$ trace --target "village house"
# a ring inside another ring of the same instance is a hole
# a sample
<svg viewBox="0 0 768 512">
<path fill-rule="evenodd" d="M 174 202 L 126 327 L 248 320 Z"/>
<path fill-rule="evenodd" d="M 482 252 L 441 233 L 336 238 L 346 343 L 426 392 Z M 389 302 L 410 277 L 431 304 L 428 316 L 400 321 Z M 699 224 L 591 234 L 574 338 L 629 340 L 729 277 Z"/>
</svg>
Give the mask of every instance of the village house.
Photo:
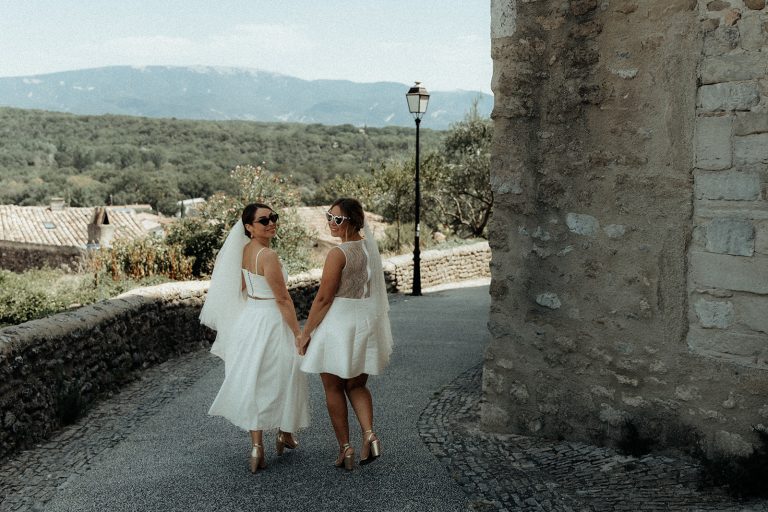
<svg viewBox="0 0 768 512">
<path fill-rule="evenodd" d="M 0 268 L 20 272 L 33 268 L 50 267 L 66 268 L 73 271 L 80 269 L 87 250 L 109 245 L 113 240 L 136 239 L 152 234 L 162 234 L 161 218 L 147 212 L 141 205 L 98 207 L 66 207 L 63 200 L 53 198 L 48 206 L 30 206 L 0 205 Z"/>
</svg>

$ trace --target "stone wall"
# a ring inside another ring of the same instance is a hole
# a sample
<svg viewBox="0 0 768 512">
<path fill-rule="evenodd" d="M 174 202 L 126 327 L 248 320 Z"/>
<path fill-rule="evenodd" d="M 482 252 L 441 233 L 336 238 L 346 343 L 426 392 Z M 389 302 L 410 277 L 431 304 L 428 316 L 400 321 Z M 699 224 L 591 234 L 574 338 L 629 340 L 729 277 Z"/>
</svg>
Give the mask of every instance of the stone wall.
<svg viewBox="0 0 768 512">
<path fill-rule="evenodd" d="M 199 324 L 198 318 L 208 285 L 207 281 L 165 284 L 131 291 L 118 297 L 72 311 L 0 330 L 0 458 L 13 451 L 26 447 L 42 439 L 62 425 L 74 421 L 94 400 L 136 378 L 143 369 L 178 354 L 208 346 L 216 334 Z M 490 248 L 486 242 L 444 251 L 424 251 L 423 256 L 423 281 L 425 287 L 443 283 L 489 275 Z M 315 270 L 289 278 L 288 286 L 299 316 L 305 319 L 319 285 L 321 270 Z M 413 261 L 404 256 L 384 261 L 388 286 L 395 291 L 410 291 Z"/>
<path fill-rule="evenodd" d="M 420 254 L 421 288 L 426 288 L 448 282 L 458 281 L 490 276 L 490 269 L 491 251 L 487 242 L 480 242 L 475 244 L 462 246 L 445 250 L 430 250 L 424 251 Z M 393 257 L 384 262 L 385 280 L 390 291 L 408 294 L 412 292 L 413 276 L 413 256 L 409 254 Z"/>
<path fill-rule="evenodd" d="M 743 366 L 768 369 L 768 195 L 765 188 L 768 183 L 768 13 L 764 0 L 745 1 L 699 2 L 700 23 L 704 36 L 700 69 L 696 118 L 693 237 L 689 250 L 688 288 L 689 294 L 689 321 L 688 344 L 693 352 Z"/>
<path fill-rule="evenodd" d="M 18 243 L 6 241 L 0 241 L 0 268 L 17 272 L 23 272 L 30 269 L 47 267 L 56 268 L 63 268 L 73 271 L 78 271 L 82 268 L 85 255 L 85 251 L 74 247 L 62 247 L 36 244 Z"/>
<path fill-rule="evenodd" d="M 207 285 L 199 282 L 166 284 L 137 290 L 118 297 L 74 310 L 0 330 L 0 458 L 14 450 L 27 447 L 46 436 L 62 425 L 72 422 L 96 399 L 136 378 L 141 370 L 175 355 L 204 347 L 211 339 L 211 332 L 199 324 L 198 317 Z"/>
<path fill-rule="evenodd" d="M 490 232 L 492 285 L 491 336 L 484 369 L 482 422 L 487 429 L 612 444 L 625 435 L 628 421 L 659 447 L 700 443 L 736 452 L 747 450 L 754 437 L 750 426 L 768 420 L 768 369 L 754 350 L 768 346 L 765 324 L 756 323 L 766 292 L 766 267 L 758 250 L 765 209 L 766 156 L 763 112 L 766 78 L 765 26 L 760 23 L 766 13 L 762 0 L 699 1 L 693 0 L 492 0 L 492 54 L 494 61 L 495 124 L 491 176 L 495 202 Z"/>
</svg>

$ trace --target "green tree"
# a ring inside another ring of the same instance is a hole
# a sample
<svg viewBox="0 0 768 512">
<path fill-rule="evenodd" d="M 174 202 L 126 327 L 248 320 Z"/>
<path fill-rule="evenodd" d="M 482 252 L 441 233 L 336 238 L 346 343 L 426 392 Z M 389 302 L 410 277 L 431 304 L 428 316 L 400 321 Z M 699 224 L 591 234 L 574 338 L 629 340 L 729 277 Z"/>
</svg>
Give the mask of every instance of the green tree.
<svg viewBox="0 0 768 512">
<path fill-rule="evenodd" d="M 215 194 L 200 208 L 200 217 L 184 218 L 173 225 L 167 239 L 168 243 L 182 245 L 185 255 L 195 257 L 192 273 L 196 275 L 211 274 L 216 255 L 230 229 L 240 217 L 242 210 L 246 204 L 257 202 L 268 204 L 280 214 L 280 227 L 273 246 L 280 255 L 289 272 L 299 272 L 309 268 L 310 260 L 309 240 L 314 238 L 312 233 L 304 227 L 295 209 L 300 203 L 300 197 L 296 188 L 290 181 L 270 172 L 263 166 L 244 165 L 235 167 L 229 177 L 237 184 L 237 195 Z"/>
<path fill-rule="evenodd" d="M 492 121 L 479 115 L 476 101 L 463 120 L 451 126 L 447 134 L 441 151 L 442 167 L 435 175 L 438 187 L 435 191 L 437 196 L 434 206 L 441 217 L 459 236 L 468 236 L 483 237 L 489 220 L 493 205 L 493 196 L 490 184 L 490 152 L 493 128 Z"/>
</svg>

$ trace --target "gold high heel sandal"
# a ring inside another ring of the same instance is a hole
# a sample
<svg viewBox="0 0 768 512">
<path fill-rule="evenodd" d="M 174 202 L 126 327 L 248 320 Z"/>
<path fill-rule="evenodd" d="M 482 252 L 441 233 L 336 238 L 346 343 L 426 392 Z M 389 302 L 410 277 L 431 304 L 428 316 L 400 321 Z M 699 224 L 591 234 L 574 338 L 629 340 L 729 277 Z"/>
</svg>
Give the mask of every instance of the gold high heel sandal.
<svg viewBox="0 0 768 512">
<path fill-rule="evenodd" d="M 342 447 L 339 456 L 334 464 L 336 468 L 344 467 L 347 471 L 351 471 L 353 469 L 354 461 L 354 452 L 353 448 L 348 444 L 350 443 L 345 443 Z"/>
<path fill-rule="evenodd" d="M 263 469 L 267 467 L 266 460 L 264 454 L 264 449 L 262 445 L 254 443 L 251 452 L 249 461 L 249 465 L 251 473 L 256 473 L 258 469 Z"/>
<path fill-rule="evenodd" d="M 276 451 L 278 456 L 282 456 L 283 452 L 285 448 L 292 449 L 296 449 L 299 444 L 295 439 L 287 440 L 285 435 L 286 433 L 279 430 L 276 440 Z"/>
<path fill-rule="evenodd" d="M 363 432 L 363 436 L 368 438 L 364 442 L 363 448 L 367 445 L 369 448 L 368 456 L 365 458 L 361 458 L 360 463 L 362 466 L 372 462 L 381 455 L 381 442 L 372 430 L 367 430 Z M 361 449 L 361 455 L 366 450 Z"/>
</svg>

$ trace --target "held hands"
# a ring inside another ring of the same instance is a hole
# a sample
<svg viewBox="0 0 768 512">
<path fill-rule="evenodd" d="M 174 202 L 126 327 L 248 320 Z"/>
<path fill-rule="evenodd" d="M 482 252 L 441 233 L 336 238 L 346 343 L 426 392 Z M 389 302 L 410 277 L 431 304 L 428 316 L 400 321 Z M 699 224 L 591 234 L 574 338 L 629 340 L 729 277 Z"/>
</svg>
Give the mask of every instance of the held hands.
<svg viewBox="0 0 768 512">
<path fill-rule="evenodd" d="M 309 334 L 301 333 L 296 336 L 295 340 L 295 344 L 299 355 L 305 355 L 307 348 L 311 338 Z"/>
</svg>

